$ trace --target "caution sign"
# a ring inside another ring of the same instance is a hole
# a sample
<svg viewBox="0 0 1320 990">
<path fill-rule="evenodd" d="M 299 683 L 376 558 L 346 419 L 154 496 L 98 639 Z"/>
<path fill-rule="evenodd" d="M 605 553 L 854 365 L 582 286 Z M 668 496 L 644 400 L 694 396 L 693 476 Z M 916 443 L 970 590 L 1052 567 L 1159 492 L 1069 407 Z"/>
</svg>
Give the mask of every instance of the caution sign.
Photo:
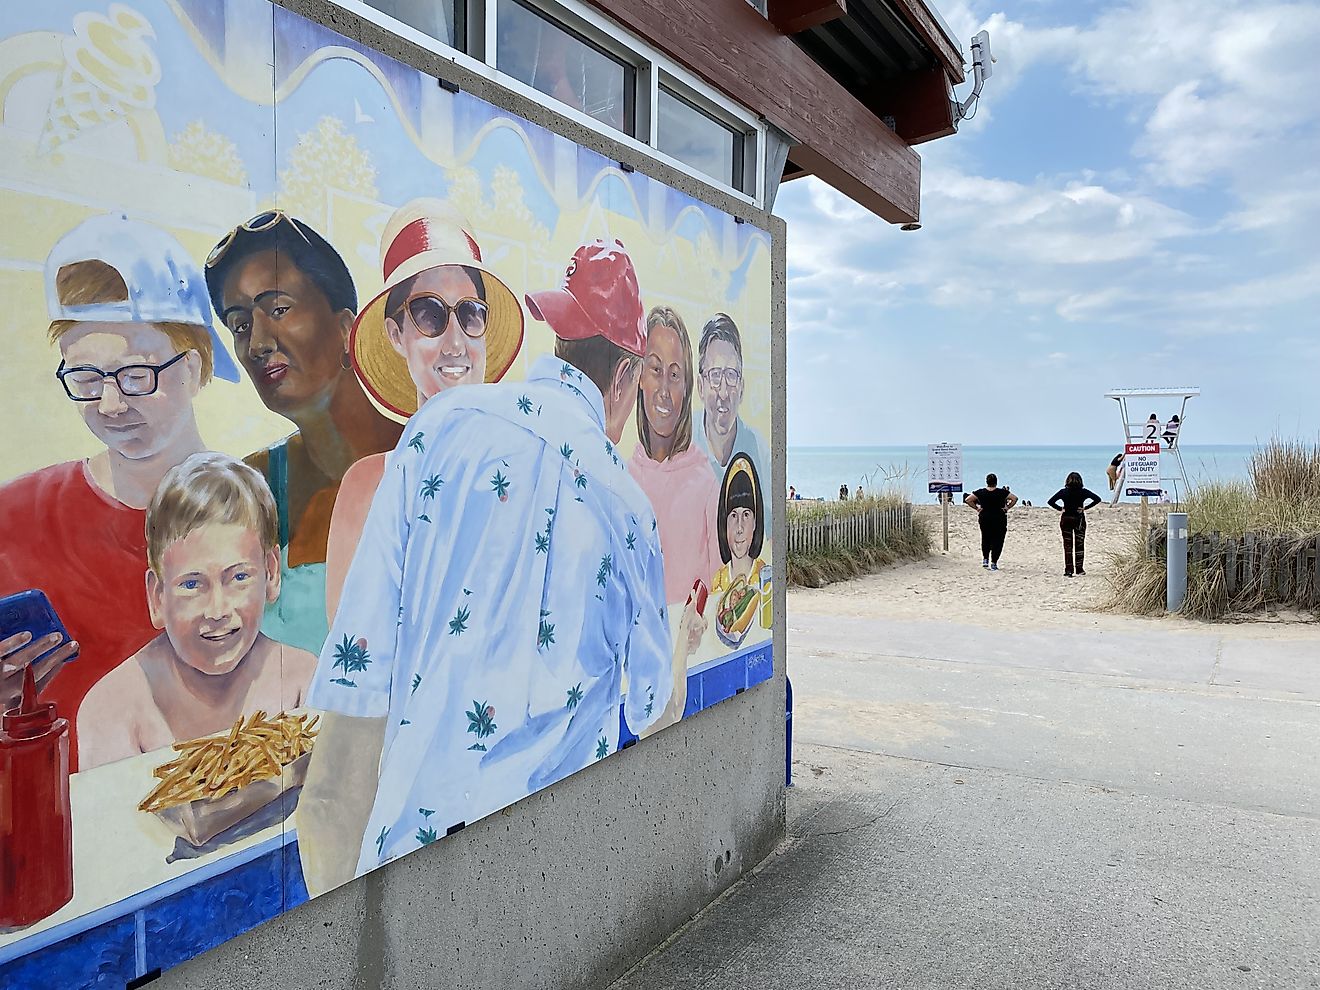
<svg viewBox="0 0 1320 990">
<path fill-rule="evenodd" d="M 1125 455 L 1123 464 L 1124 476 L 1124 492 L 1126 496 L 1148 496 L 1159 497 L 1161 493 L 1161 472 L 1160 468 L 1161 444 L 1157 441 L 1149 443 L 1129 443 L 1125 445 Z"/>
</svg>

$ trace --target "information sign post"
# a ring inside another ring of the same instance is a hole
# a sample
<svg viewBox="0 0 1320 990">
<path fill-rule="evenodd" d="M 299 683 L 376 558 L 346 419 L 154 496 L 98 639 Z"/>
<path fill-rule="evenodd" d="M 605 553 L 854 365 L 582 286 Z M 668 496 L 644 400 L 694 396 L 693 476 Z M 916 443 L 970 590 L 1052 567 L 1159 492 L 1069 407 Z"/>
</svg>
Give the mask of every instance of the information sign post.
<svg viewBox="0 0 1320 990">
<path fill-rule="evenodd" d="M 958 443 L 937 443 L 928 445 L 928 493 L 939 494 L 942 506 L 943 528 L 943 548 L 946 553 L 949 548 L 949 506 L 953 494 L 963 492 L 963 468 L 962 445 Z"/>
</svg>

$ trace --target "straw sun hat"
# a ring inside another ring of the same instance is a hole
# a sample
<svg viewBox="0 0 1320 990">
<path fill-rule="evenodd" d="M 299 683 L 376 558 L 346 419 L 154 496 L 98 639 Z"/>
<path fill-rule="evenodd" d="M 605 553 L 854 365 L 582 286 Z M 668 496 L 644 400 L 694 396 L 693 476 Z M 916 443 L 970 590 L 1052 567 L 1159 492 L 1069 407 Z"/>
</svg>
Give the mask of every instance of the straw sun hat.
<svg viewBox="0 0 1320 990">
<path fill-rule="evenodd" d="M 514 293 L 497 277 L 482 266 L 481 250 L 470 232 L 470 226 L 446 200 L 416 198 L 396 211 L 388 221 L 381 241 L 382 290 L 360 311 L 351 333 L 349 351 L 356 374 L 376 404 L 391 418 L 403 423 L 418 410 L 418 389 L 409 374 L 406 362 L 392 347 L 385 328 L 385 307 L 390 290 L 414 276 L 439 266 L 460 265 L 475 268 L 482 273 L 485 298 L 489 309 L 486 334 L 486 382 L 498 382 L 511 367 L 523 340 L 523 313 Z"/>
</svg>

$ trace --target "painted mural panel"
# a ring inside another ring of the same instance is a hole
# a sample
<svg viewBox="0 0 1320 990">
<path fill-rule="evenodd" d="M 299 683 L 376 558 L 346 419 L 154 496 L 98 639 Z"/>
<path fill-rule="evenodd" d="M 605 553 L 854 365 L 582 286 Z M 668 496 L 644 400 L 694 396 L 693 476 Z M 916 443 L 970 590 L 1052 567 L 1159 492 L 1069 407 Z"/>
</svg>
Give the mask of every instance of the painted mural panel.
<svg viewBox="0 0 1320 990">
<path fill-rule="evenodd" d="M 183 960 L 357 875 L 430 844 L 770 675 L 770 242 L 766 233 L 261 0 L 56 1 L 0 11 L 0 277 L 7 295 L 0 401 L 13 433 L 0 454 L 0 843 L 0 985 L 108 986 Z"/>
</svg>

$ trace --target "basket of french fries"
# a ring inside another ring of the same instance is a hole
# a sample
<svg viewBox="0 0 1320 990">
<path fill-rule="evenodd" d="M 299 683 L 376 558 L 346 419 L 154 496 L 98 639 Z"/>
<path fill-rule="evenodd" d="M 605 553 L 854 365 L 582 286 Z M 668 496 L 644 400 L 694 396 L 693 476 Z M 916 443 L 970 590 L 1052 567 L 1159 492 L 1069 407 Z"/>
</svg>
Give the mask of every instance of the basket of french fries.
<svg viewBox="0 0 1320 990">
<path fill-rule="evenodd" d="M 240 717 L 228 732 L 173 744 L 178 756 L 154 770 L 158 783 L 140 804 L 139 810 L 154 814 L 175 833 L 197 847 L 278 799 L 285 790 L 303 785 L 319 716 L 280 714 L 272 719 L 260 710 L 245 718 Z"/>
</svg>

